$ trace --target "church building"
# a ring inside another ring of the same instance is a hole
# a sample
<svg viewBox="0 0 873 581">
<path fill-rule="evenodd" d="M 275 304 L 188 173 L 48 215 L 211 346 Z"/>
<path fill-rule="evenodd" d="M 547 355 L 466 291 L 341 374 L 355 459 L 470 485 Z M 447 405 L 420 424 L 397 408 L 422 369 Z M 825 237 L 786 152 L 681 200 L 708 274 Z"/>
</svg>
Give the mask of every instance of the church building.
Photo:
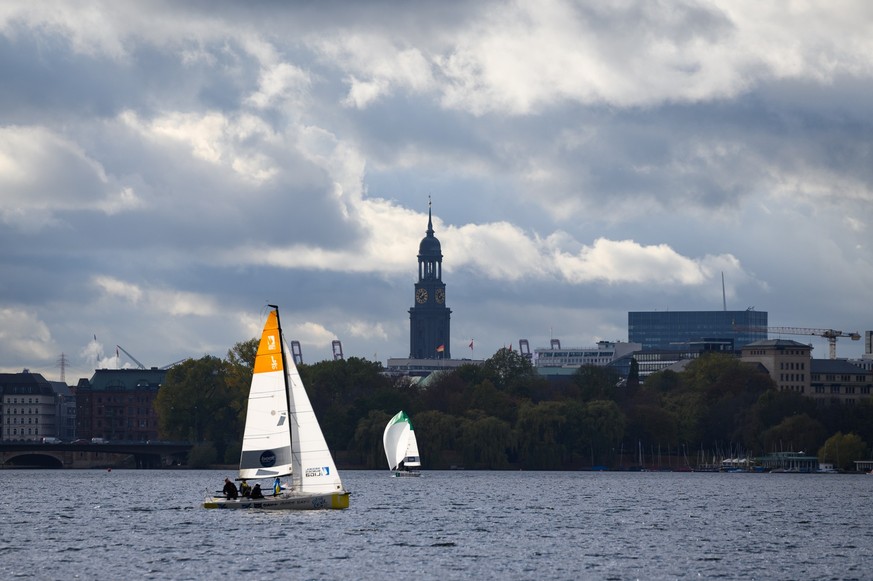
<svg viewBox="0 0 873 581">
<path fill-rule="evenodd" d="M 426 235 L 419 244 L 418 261 L 418 281 L 414 284 L 413 297 L 413 306 L 408 310 L 410 321 L 410 351 L 408 359 L 388 358 L 386 370 L 389 374 L 404 375 L 414 377 L 425 377 L 435 371 L 454 369 L 465 364 L 481 364 L 482 360 L 466 359 L 451 359 L 450 321 L 451 312 L 446 303 L 446 286 L 442 279 L 442 253 L 440 241 L 434 235 L 431 206 L 429 202 L 428 213 L 428 223 Z"/>
<path fill-rule="evenodd" d="M 418 257 L 418 279 L 414 287 L 414 305 L 409 309 L 410 321 L 410 359 L 451 359 L 450 330 L 450 321 L 451 311 L 446 305 L 446 286 L 442 279 L 442 255 L 440 242 L 434 235 L 431 209 L 429 203 L 428 227 L 425 236 L 420 243 Z"/>
</svg>

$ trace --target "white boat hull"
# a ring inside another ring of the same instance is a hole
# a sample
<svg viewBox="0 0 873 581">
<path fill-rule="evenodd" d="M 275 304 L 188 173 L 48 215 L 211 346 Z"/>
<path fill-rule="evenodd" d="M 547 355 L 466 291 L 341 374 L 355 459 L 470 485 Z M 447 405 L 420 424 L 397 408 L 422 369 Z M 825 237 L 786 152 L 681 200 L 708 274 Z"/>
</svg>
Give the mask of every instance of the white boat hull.
<svg viewBox="0 0 873 581">
<path fill-rule="evenodd" d="M 349 492 L 341 493 L 308 494 L 302 493 L 285 493 L 275 497 L 271 496 L 260 499 L 241 498 L 230 500 L 223 497 L 209 497 L 204 501 L 203 508 L 236 509 L 290 510 L 344 509 L 349 507 Z"/>
<path fill-rule="evenodd" d="M 418 471 L 394 471 L 392 474 L 393 477 L 420 477 L 421 473 Z"/>
</svg>

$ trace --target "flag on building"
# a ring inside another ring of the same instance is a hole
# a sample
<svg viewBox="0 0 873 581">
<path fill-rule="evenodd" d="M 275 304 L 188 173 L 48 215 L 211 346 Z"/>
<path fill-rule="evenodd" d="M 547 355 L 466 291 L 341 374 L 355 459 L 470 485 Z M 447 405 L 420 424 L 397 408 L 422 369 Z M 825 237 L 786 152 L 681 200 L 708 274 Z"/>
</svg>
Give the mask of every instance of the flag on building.
<svg viewBox="0 0 873 581">
<path fill-rule="evenodd" d="M 440 353 L 444 352 L 445 348 L 443 343 L 436 348 L 436 352 L 440 352 Z"/>
</svg>

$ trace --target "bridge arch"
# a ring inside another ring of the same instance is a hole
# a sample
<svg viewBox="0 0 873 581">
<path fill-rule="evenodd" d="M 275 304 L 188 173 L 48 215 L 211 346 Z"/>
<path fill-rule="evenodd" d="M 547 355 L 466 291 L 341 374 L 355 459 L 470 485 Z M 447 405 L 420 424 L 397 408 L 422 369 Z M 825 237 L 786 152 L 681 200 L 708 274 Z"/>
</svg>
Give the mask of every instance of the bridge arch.
<svg viewBox="0 0 873 581">
<path fill-rule="evenodd" d="M 45 453 L 38 453 L 28 452 L 7 457 L 2 466 L 9 468 L 32 468 L 59 469 L 64 467 L 62 460 L 54 455 Z"/>
</svg>

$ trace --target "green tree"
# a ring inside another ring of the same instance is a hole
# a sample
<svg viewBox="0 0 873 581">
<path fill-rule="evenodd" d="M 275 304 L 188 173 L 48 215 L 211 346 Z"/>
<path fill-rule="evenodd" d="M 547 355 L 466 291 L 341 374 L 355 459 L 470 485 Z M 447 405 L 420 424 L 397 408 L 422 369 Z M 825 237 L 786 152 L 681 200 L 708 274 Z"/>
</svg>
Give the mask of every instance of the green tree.
<svg viewBox="0 0 873 581">
<path fill-rule="evenodd" d="M 616 400 L 618 387 L 620 379 L 618 374 L 614 369 L 601 366 L 589 365 L 583 365 L 579 369 L 574 377 L 574 379 L 579 388 L 582 401 L 607 400 Z"/>
<path fill-rule="evenodd" d="M 473 386 L 470 396 L 470 408 L 477 409 L 510 423 L 515 421 L 517 410 L 517 403 L 507 394 L 497 389 L 491 381 L 487 379 L 480 383 Z"/>
<path fill-rule="evenodd" d="M 632 391 L 638 388 L 640 384 L 639 368 L 639 364 L 636 358 L 632 358 L 630 364 L 629 371 L 627 379 L 627 388 Z"/>
<path fill-rule="evenodd" d="M 766 390 L 758 399 L 751 410 L 762 430 L 777 425 L 786 418 L 803 414 L 812 417 L 816 417 L 817 407 L 813 399 L 792 391 L 779 391 L 775 388 Z"/>
<path fill-rule="evenodd" d="M 370 409 L 360 403 L 385 389 L 391 389 L 391 380 L 382 374 L 383 369 L 380 363 L 354 357 L 343 360 L 322 361 L 312 365 L 300 365 L 299 371 L 329 447 L 333 450 L 346 448 L 355 436 L 357 421 L 366 416 Z"/>
<path fill-rule="evenodd" d="M 866 441 L 873 441 L 873 398 L 860 398 L 856 405 L 835 405 L 825 406 L 816 410 L 816 417 L 824 423 L 828 433 L 835 433 L 839 431 L 846 433 L 854 433 Z"/>
<path fill-rule="evenodd" d="M 352 452 L 356 455 L 357 463 L 361 464 L 368 468 L 388 467 L 382 438 L 386 425 L 392 416 L 378 410 L 371 410 L 366 418 L 360 419 L 357 423 L 353 439 L 350 447 Z"/>
<path fill-rule="evenodd" d="M 421 393 L 421 409 L 437 411 L 450 415 L 461 416 L 469 409 L 472 395 L 472 386 L 463 379 L 459 374 L 451 372 L 437 372 L 427 378 L 428 382 L 426 389 Z"/>
<path fill-rule="evenodd" d="M 232 432 L 240 434 L 238 442 L 228 442 L 228 453 L 237 458 L 232 461 L 225 457 L 225 462 L 230 463 L 236 462 L 239 456 L 239 450 L 245 423 L 248 399 L 253 373 L 255 359 L 257 352 L 259 340 L 254 338 L 246 341 L 240 342 L 227 352 L 225 379 L 229 395 L 229 400 L 228 404 L 234 417 Z"/>
<path fill-rule="evenodd" d="M 462 440 L 464 444 L 462 451 L 465 467 L 488 469 L 502 469 L 508 466 L 507 452 L 512 443 L 511 428 L 507 422 L 491 416 L 487 416 L 474 420 L 468 421 L 463 426 Z"/>
<path fill-rule="evenodd" d="M 602 400 L 594 400 L 585 405 L 584 428 L 585 438 L 590 446 L 592 462 L 594 464 L 609 464 L 613 461 L 616 449 L 620 444 L 624 436 L 626 424 L 626 418 L 614 401 Z"/>
<path fill-rule="evenodd" d="M 218 460 L 216 449 L 211 443 L 204 443 L 193 446 L 188 455 L 188 460 L 187 465 L 191 468 L 207 468 L 211 465 L 215 464 Z"/>
<path fill-rule="evenodd" d="M 725 450 L 738 446 L 748 453 L 755 448 L 754 417 L 749 414 L 753 405 L 763 393 L 774 388 L 773 382 L 767 373 L 754 366 L 746 364 L 735 358 L 721 353 L 709 353 L 693 361 L 687 366 L 683 376 L 684 388 L 702 395 L 703 399 L 698 401 L 705 405 L 698 427 L 702 440 L 714 443 Z"/>
<path fill-rule="evenodd" d="M 792 451 L 796 452 L 817 450 L 822 444 L 826 434 L 824 425 L 819 421 L 812 418 L 806 413 L 785 418 L 778 424 L 764 431 L 761 435 L 763 450 L 767 453 L 786 451 Z"/>
<path fill-rule="evenodd" d="M 535 373 L 531 360 L 511 349 L 501 348 L 490 358 L 483 363 L 483 371 L 494 383 L 499 389 L 508 390 L 514 383 L 522 382 L 533 377 Z"/>
<path fill-rule="evenodd" d="M 459 447 L 461 429 L 463 425 L 462 419 L 434 410 L 430 410 L 417 414 L 411 419 L 415 428 L 423 469 L 445 469 L 454 464 L 462 463 Z"/>
<path fill-rule="evenodd" d="M 651 445 L 664 445 L 665 449 L 679 443 L 678 436 L 679 431 L 677 419 L 668 411 L 659 405 L 642 405 L 631 408 L 627 413 L 627 424 L 626 431 L 627 441 L 634 442 L 640 442 Z"/>
<path fill-rule="evenodd" d="M 218 458 L 223 458 L 228 442 L 238 442 L 241 438 L 237 415 L 231 404 L 233 398 L 226 381 L 226 366 L 222 360 L 212 356 L 205 356 L 199 360 L 190 359 L 173 367 L 168 371 L 154 404 L 159 417 L 159 429 L 162 438 L 189 441 L 196 443 L 211 442 L 216 450 Z"/>
<path fill-rule="evenodd" d="M 848 471 L 855 471 L 854 460 L 867 459 L 867 445 L 860 437 L 855 434 L 845 434 L 838 432 L 826 440 L 824 444 L 818 451 L 818 458 L 820 462 L 828 462 L 833 464 L 836 469 Z"/>
<path fill-rule="evenodd" d="M 562 469 L 567 453 L 564 427 L 567 420 L 563 404 L 559 402 L 549 401 L 536 403 L 525 403 L 520 407 L 516 426 L 518 446 L 519 460 L 523 467 L 527 469 L 542 469 L 551 470 Z"/>
<path fill-rule="evenodd" d="M 645 379 L 644 386 L 648 389 L 657 392 L 666 393 L 678 390 L 682 387 L 682 376 L 678 373 L 670 369 L 666 369 L 651 374 Z"/>
</svg>

